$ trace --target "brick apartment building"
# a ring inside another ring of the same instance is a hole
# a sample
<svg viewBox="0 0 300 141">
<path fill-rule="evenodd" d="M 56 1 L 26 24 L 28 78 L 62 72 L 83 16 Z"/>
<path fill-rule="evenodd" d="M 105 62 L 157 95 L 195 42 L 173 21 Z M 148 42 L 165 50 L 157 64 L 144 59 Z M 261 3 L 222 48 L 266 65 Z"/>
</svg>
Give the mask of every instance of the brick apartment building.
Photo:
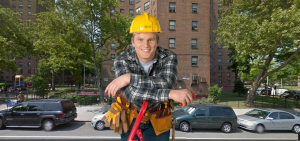
<svg viewBox="0 0 300 141">
<path fill-rule="evenodd" d="M 113 9 L 112 12 L 117 10 L 121 13 L 125 15 L 131 14 L 135 16 L 142 14 L 145 12 L 155 17 L 159 20 L 162 31 L 159 35 L 160 37 L 159 45 L 164 48 L 174 51 L 178 56 L 178 80 L 175 89 L 187 89 L 192 90 L 198 94 L 203 95 L 208 94 L 208 87 L 217 84 L 223 87 L 223 91 L 231 91 L 233 87 L 234 77 L 234 73 L 227 69 L 227 66 L 230 65 L 227 49 L 223 49 L 222 46 L 215 43 L 216 36 L 213 32 L 218 26 L 218 10 L 220 7 L 219 0 L 119 0 L 120 5 L 124 6 L 120 9 Z M 8 7 L 10 6 L 14 12 L 23 12 L 21 19 L 35 21 L 35 18 L 28 15 L 29 11 L 34 14 L 46 10 L 38 4 L 36 0 L 2 0 L 1 4 Z M 14 79 L 14 75 L 21 74 L 27 77 L 34 73 L 34 70 L 37 66 L 38 59 L 25 57 L 16 60 L 16 65 L 22 69 L 22 72 L 11 73 L 5 72 L 0 74 L 0 81 L 10 81 Z M 115 50 L 117 43 L 111 44 L 110 61 L 103 61 L 101 69 L 101 86 L 105 87 L 114 79 L 113 60 L 117 55 Z"/>
<path fill-rule="evenodd" d="M 217 29 L 218 23 L 218 10 L 220 7 L 219 0 L 120 0 L 119 3 L 123 5 L 123 8 L 117 10 L 123 11 L 126 16 L 130 11 L 135 16 L 142 14 L 145 12 L 155 17 L 159 20 L 162 31 L 159 35 L 160 37 L 159 45 L 164 48 L 174 51 L 178 56 L 178 80 L 175 89 L 189 89 L 195 91 L 197 94 L 204 95 L 208 94 L 208 87 L 217 84 L 223 87 L 223 91 L 231 91 L 233 87 L 234 75 L 231 71 L 226 68 L 230 64 L 227 49 L 223 49 L 222 46 L 215 43 L 216 36 L 213 32 L 213 30 Z M 112 61 L 104 62 L 101 71 L 101 84 L 105 87 L 115 78 L 113 70 L 113 59 L 115 58 L 116 54 L 113 49 L 117 45 L 112 43 L 111 57 Z"/>
<path fill-rule="evenodd" d="M 1 0 L 0 3 L 4 8 L 11 8 L 12 10 L 21 14 L 20 19 L 20 23 L 22 23 L 26 21 L 29 21 L 36 22 L 36 18 L 31 15 L 31 14 L 35 14 L 37 13 L 46 11 L 45 7 L 38 4 L 38 0 Z M 4 81 L 7 82 L 14 82 L 15 75 L 22 75 L 26 78 L 31 75 L 35 73 L 35 71 L 37 68 L 37 64 L 39 59 L 36 58 L 31 56 L 23 56 L 25 57 L 17 58 L 15 61 L 16 66 L 21 69 L 19 72 L 10 73 L 6 71 L 5 70 L 2 74 L 0 71 L 0 82 Z M 12 59 L 15 57 L 11 55 Z"/>
</svg>

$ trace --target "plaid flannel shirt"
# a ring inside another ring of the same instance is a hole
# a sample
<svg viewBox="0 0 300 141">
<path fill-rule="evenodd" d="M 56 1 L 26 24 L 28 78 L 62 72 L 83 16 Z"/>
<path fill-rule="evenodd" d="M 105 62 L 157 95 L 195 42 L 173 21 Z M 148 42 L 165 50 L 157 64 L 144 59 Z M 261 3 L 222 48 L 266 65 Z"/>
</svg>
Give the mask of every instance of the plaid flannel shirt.
<svg viewBox="0 0 300 141">
<path fill-rule="evenodd" d="M 155 108 L 163 102 L 168 102 L 169 97 L 168 96 L 171 90 L 174 86 L 176 82 L 178 70 L 177 63 L 178 65 L 177 56 L 173 51 L 157 46 L 155 55 L 153 63 L 149 69 L 149 76 L 144 72 L 143 68 L 139 63 L 136 53 L 135 48 L 131 48 L 123 52 L 116 58 L 114 62 L 115 72 L 115 76 L 118 77 L 124 74 L 130 73 L 130 83 L 126 86 L 120 89 L 121 91 L 128 102 L 131 102 L 136 108 L 140 109 L 142 105 L 144 100 L 150 101 L 147 108 L 147 111 Z"/>
</svg>

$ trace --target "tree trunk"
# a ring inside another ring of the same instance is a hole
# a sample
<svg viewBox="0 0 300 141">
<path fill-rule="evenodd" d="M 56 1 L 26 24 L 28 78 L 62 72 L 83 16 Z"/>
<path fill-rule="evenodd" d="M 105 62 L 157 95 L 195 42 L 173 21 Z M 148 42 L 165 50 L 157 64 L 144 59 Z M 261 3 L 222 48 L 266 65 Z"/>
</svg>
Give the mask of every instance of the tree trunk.
<svg viewBox="0 0 300 141">
<path fill-rule="evenodd" d="M 55 73 L 53 68 L 52 71 L 52 91 L 56 90 L 55 89 L 55 83 L 54 85 L 55 81 Z"/>
</svg>

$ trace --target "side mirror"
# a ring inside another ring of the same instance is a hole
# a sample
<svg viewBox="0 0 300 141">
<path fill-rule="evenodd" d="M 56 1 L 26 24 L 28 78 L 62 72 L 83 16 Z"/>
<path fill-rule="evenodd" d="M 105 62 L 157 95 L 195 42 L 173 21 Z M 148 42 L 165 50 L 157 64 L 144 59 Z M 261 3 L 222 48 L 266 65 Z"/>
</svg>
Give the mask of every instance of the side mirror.
<svg viewBox="0 0 300 141">
<path fill-rule="evenodd" d="M 269 117 L 265 118 L 268 120 L 273 120 L 273 118 Z"/>
</svg>

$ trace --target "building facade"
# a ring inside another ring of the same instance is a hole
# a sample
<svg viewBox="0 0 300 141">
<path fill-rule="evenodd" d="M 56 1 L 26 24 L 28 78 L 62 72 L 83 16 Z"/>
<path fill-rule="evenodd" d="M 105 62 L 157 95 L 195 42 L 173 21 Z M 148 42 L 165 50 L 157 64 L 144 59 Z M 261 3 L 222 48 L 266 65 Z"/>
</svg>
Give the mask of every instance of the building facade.
<svg viewBox="0 0 300 141">
<path fill-rule="evenodd" d="M 222 85 L 224 91 L 231 91 L 233 87 L 234 75 L 231 71 L 226 68 L 230 64 L 227 49 L 223 49 L 222 46 L 215 43 L 217 35 L 212 31 L 218 28 L 218 11 L 220 7 L 219 0 L 141 0 L 120 0 L 119 2 L 125 6 L 123 8 L 125 12 L 132 11 L 134 16 L 142 14 L 145 12 L 155 17 L 159 20 L 162 31 L 159 35 L 159 46 L 174 51 L 178 56 L 178 80 L 175 89 L 188 89 L 193 91 L 197 94 L 204 95 L 208 95 L 208 87 L 217 84 L 221 87 Z M 101 73 L 102 78 L 101 83 L 104 88 L 114 79 L 113 60 L 112 61 L 108 61 L 102 66 Z M 112 49 L 111 53 L 114 58 L 116 54 Z"/>
<path fill-rule="evenodd" d="M 12 10 L 21 14 L 20 19 L 20 23 L 22 23 L 26 21 L 29 21 L 36 22 L 36 18 L 31 15 L 37 13 L 46 11 L 46 8 L 38 3 L 38 0 L 1 0 L 0 3 L 4 8 L 9 8 Z M 13 58 L 15 57 L 11 55 L 12 59 L 16 59 L 15 62 L 16 66 L 21 69 L 19 72 L 15 72 L 11 73 L 7 71 L 2 72 L 2 74 L 0 71 L 0 82 L 5 81 L 3 82 L 8 82 L 12 83 L 15 79 L 15 75 L 22 75 L 26 78 L 31 75 L 34 74 L 36 69 L 37 69 L 37 65 L 38 61 L 41 58 L 37 58 L 30 56 L 29 56 L 18 58 Z"/>
</svg>

